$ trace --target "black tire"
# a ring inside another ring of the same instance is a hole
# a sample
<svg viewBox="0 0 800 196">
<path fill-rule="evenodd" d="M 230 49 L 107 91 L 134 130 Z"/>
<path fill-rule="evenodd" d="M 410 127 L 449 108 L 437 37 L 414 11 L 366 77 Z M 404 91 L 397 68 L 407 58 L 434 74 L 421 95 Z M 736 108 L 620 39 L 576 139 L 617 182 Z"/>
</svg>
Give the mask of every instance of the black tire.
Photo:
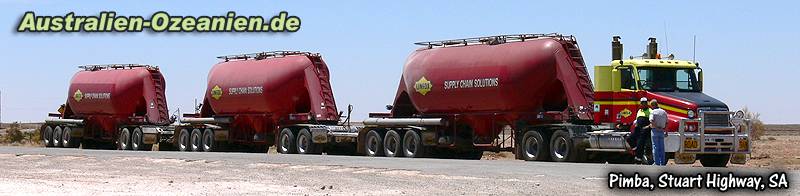
<svg viewBox="0 0 800 196">
<path fill-rule="evenodd" d="M 564 130 L 556 130 L 552 135 L 550 141 L 550 154 L 553 161 L 558 162 L 562 162 L 573 161 L 576 156 L 574 152 L 574 146 L 571 138 L 570 137 L 568 132 Z"/>
<path fill-rule="evenodd" d="M 131 138 L 131 149 L 135 151 L 149 151 L 152 149 L 152 145 L 150 145 L 144 144 L 144 134 L 141 128 L 137 127 L 138 128 L 134 128 Z"/>
<path fill-rule="evenodd" d="M 130 137 L 131 139 L 131 132 L 129 128 L 124 128 L 120 130 L 120 134 L 118 136 L 117 144 L 117 148 L 120 150 L 130 150 L 131 148 Z"/>
<path fill-rule="evenodd" d="M 550 156 L 549 149 L 549 140 L 544 140 L 542 134 L 535 130 L 530 130 L 525 133 L 522 138 L 519 152 L 521 153 L 523 160 L 530 161 L 544 161 L 549 160 Z"/>
<path fill-rule="evenodd" d="M 52 126 L 46 126 L 43 131 L 42 136 L 43 142 L 46 148 L 47 147 L 54 147 L 53 136 L 54 131 Z"/>
<path fill-rule="evenodd" d="M 307 128 L 303 128 L 298 131 L 298 135 L 296 141 L 296 145 L 298 154 L 321 154 L 322 150 L 322 145 L 313 143 L 312 136 L 310 132 Z"/>
<path fill-rule="evenodd" d="M 52 135 L 53 147 L 62 147 L 62 143 L 61 145 L 63 133 L 63 128 L 60 126 L 56 126 L 56 127 L 54 130 Z"/>
<path fill-rule="evenodd" d="M 62 130 L 63 134 L 62 135 L 62 140 L 61 142 L 63 147 L 70 148 L 75 148 L 79 146 L 80 144 L 80 140 L 81 139 L 72 137 L 71 133 L 72 129 L 69 127 L 64 127 Z"/>
<path fill-rule="evenodd" d="M 190 141 L 190 150 L 193 152 L 197 152 L 202 151 L 202 133 L 200 129 L 195 128 L 195 129 L 192 130 Z"/>
<path fill-rule="evenodd" d="M 402 139 L 400 135 L 397 131 L 393 130 L 389 130 L 384 137 L 383 143 L 384 149 L 384 155 L 387 157 L 400 157 L 404 156 L 403 154 L 402 143 Z"/>
<path fill-rule="evenodd" d="M 283 128 L 280 133 L 278 141 L 277 151 L 282 154 L 295 154 L 297 153 L 296 140 L 295 135 L 291 129 L 287 128 Z"/>
<path fill-rule="evenodd" d="M 212 129 L 206 129 L 203 131 L 202 138 L 202 151 L 206 152 L 210 152 L 217 151 L 217 144 L 214 137 L 214 133 Z"/>
<path fill-rule="evenodd" d="M 402 152 L 406 157 L 413 158 L 428 157 L 428 149 L 422 143 L 421 138 L 418 132 L 412 130 L 410 131 L 406 131 L 402 140 Z"/>
<path fill-rule="evenodd" d="M 706 155 L 699 156 L 698 159 L 699 159 L 701 164 L 705 167 L 726 167 L 730 159 L 730 155 L 728 154 L 704 154 Z"/>
<path fill-rule="evenodd" d="M 189 130 L 184 128 L 179 132 L 178 145 L 177 143 L 178 149 L 179 151 L 183 151 L 183 152 L 192 150 L 190 148 L 190 134 Z"/>
<path fill-rule="evenodd" d="M 364 143 L 364 149 L 366 156 L 370 156 L 372 157 L 379 156 L 383 156 L 384 154 L 383 143 L 383 137 L 378 131 L 374 130 L 370 130 L 367 134 Z"/>
</svg>

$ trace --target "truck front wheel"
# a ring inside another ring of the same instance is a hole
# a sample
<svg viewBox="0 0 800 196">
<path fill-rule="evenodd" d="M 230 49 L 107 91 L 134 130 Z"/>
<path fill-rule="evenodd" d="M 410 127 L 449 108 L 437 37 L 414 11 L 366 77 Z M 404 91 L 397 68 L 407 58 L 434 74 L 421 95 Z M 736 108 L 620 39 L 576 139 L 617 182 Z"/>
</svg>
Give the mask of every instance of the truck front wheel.
<svg viewBox="0 0 800 196">
<path fill-rule="evenodd" d="M 706 154 L 699 157 L 698 157 L 701 163 L 704 167 L 726 167 L 726 166 L 730 159 L 730 155 L 728 154 Z"/>
<path fill-rule="evenodd" d="M 538 131 L 532 130 L 525 133 L 522 138 L 522 146 L 521 144 L 522 149 L 518 151 L 522 154 L 523 160 L 530 161 L 543 161 L 549 159 L 549 147 L 548 142 L 544 140 L 541 134 Z"/>
</svg>

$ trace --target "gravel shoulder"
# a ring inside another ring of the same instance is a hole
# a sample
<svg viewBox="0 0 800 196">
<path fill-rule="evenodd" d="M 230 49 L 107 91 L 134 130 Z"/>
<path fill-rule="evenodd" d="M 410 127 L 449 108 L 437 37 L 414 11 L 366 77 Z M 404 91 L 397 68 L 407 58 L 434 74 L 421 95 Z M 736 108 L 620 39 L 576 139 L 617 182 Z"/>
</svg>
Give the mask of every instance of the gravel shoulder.
<svg viewBox="0 0 800 196">
<path fill-rule="evenodd" d="M 649 173 L 670 172 L 704 172 L 712 169 L 678 166 L 667 169 L 652 166 L 510 161 L 506 160 L 457 160 L 435 159 L 379 158 L 351 156 L 311 156 L 249 153 L 208 153 L 146 152 L 18 147 L 0 147 L 0 195 L 28 195 L 32 194 L 61 195 L 127 194 L 148 195 L 220 195 L 224 194 L 249 195 L 482 195 L 576 195 L 641 194 L 641 192 L 608 190 L 605 177 L 609 171 L 621 171 Z M 717 170 L 760 173 L 771 172 L 766 169 L 738 168 L 717 169 Z M 799 194 L 798 190 L 795 188 L 775 193 L 784 194 Z M 695 193 L 716 194 L 711 190 L 694 192 Z M 792 182 L 792 187 L 796 187 L 797 182 Z M 795 171 L 791 175 L 798 176 Z"/>
</svg>

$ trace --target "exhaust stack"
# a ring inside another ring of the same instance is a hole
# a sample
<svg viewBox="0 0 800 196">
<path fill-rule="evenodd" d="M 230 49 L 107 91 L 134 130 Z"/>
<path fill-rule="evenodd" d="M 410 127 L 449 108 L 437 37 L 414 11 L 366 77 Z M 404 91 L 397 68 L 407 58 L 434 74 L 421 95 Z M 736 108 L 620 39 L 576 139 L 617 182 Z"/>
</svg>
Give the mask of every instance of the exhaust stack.
<svg viewBox="0 0 800 196">
<path fill-rule="evenodd" d="M 652 37 L 650 37 L 649 39 L 648 37 L 649 43 L 647 49 L 647 58 L 650 59 L 657 59 L 657 45 L 656 38 Z"/>
<path fill-rule="evenodd" d="M 612 60 L 622 60 L 623 52 L 623 45 L 620 41 L 620 36 L 613 36 L 612 41 Z"/>
</svg>

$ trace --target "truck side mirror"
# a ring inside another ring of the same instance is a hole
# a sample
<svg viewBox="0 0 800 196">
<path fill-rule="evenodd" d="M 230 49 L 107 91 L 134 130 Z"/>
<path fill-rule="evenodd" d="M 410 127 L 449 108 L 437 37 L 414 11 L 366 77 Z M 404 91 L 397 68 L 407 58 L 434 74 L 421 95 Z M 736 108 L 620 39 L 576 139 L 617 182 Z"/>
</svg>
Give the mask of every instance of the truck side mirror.
<svg viewBox="0 0 800 196">
<path fill-rule="evenodd" d="M 386 110 L 392 110 L 393 109 L 393 105 L 386 105 L 385 108 L 386 106 Z"/>
<path fill-rule="evenodd" d="M 698 76 L 698 86 L 700 91 L 702 91 L 703 87 L 703 73 L 702 69 L 700 69 L 697 74 Z"/>
<path fill-rule="evenodd" d="M 611 72 L 611 87 L 612 91 L 619 91 L 621 88 L 620 74 L 620 70 L 617 68 L 613 68 Z"/>
</svg>

